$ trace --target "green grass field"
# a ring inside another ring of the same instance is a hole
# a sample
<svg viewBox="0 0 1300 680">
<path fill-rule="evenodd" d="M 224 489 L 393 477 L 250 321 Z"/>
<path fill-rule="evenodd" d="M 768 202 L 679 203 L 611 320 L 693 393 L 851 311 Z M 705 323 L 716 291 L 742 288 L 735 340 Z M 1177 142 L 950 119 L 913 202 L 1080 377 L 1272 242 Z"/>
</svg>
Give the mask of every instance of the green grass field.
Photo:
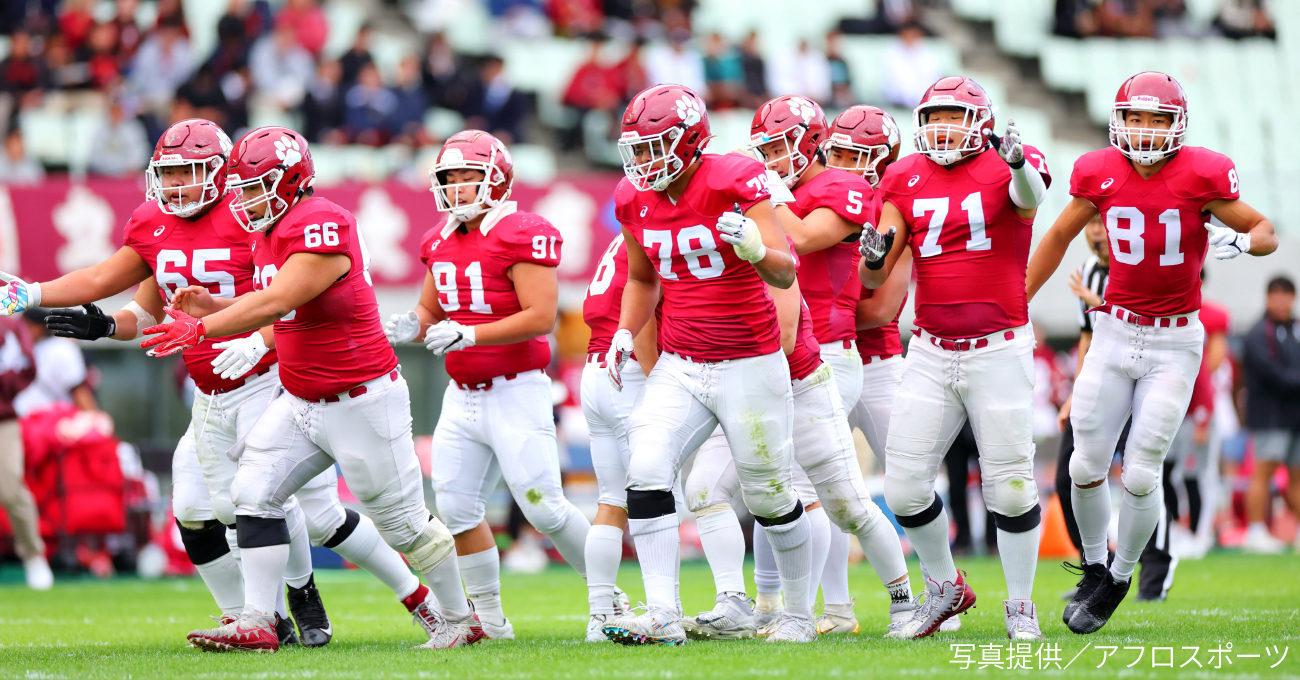
<svg viewBox="0 0 1300 680">
<path fill-rule="evenodd" d="M 0 678 L 455 678 L 822 678 L 1036 674 L 1057 677 L 1101 677 L 1300 678 L 1300 558 L 1293 555 L 1270 557 L 1219 554 L 1180 566 L 1175 589 L 1166 603 L 1125 603 L 1107 628 L 1087 638 L 1071 635 L 1060 621 L 1061 594 L 1073 581 L 1056 563 L 1040 562 L 1036 594 L 1047 643 L 1058 644 L 1063 669 L 1039 669 L 1040 657 L 1028 658 L 1028 671 L 954 666 L 953 642 L 975 645 L 969 655 L 977 662 L 997 645 L 1004 666 L 1008 655 L 1000 602 L 1005 590 L 999 563 L 990 559 L 961 559 L 980 601 L 964 618 L 962 632 L 910 643 L 881 640 L 888 602 L 873 572 L 863 564 L 850 571 L 864 634 L 826 638 L 808 646 L 770 645 L 760 641 L 688 644 L 680 648 L 628 648 L 580 643 L 586 618 L 586 588 L 570 569 L 554 567 L 540 575 L 503 577 L 503 598 L 519 639 L 442 652 L 412 649 L 423 637 L 379 583 L 359 572 L 321 571 L 317 577 L 336 632 L 333 644 L 319 650 L 290 649 L 274 655 L 206 654 L 186 647 L 185 632 L 208 624 L 214 605 L 199 579 L 70 581 L 47 593 L 32 593 L 10 579 L 0 589 Z M 712 607 L 712 579 L 703 563 L 683 567 L 683 596 L 688 612 Z M 635 602 L 642 591 L 634 563 L 625 563 L 619 579 Z M 1151 668 L 1153 647 L 1172 647 L 1173 668 Z M 1211 649 L 1232 642 L 1232 655 L 1215 670 Z M 1179 669 L 1191 653 L 1181 647 L 1200 647 L 1196 664 Z M 1102 667 L 1100 646 L 1118 647 Z M 1273 649 L 1293 648 L 1277 667 Z M 1124 647 L 1144 647 L 1142 658 L 1129 669 L 1139 650 Z"/>
</svg>

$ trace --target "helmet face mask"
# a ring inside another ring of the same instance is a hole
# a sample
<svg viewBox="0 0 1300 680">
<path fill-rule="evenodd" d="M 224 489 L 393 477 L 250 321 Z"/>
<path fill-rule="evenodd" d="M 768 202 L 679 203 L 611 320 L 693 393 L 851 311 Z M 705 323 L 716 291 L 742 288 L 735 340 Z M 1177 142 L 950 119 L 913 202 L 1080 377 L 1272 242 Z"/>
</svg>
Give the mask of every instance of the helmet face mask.
<svg viewBox="0 0 1300 680">
<path fill-rule="evenodd" d="M 206 159 L 187 159 L 174 155 L 150 161 L 146 174 L 146 199 L 157 201 L 162 212 L 184 218 L 192 217 L 222 197 L 223 191 L 217 179 L 224 173 L 225 160 L 217 154 Z"/>
<path fill-rule="evenodd" d="M 914 138 L 916 149 L 940 165 L 951 165 L 980 150 L 986 145 L 981 130 L 993 120 L 990 108 L 959 101 L 937 101 L 943 97 L 934 97 L 928 102 L 923 102 L 915 111 L 915 131 Z"/>
<path fill-rule="evenodd" d="M 875 188 L 879 185 L 888 165 L 897 160 L 901 147 L 901 135 L 896 122 L 888 112 L 873 106 L 857 105 L 843 111 L 835 118 L 821 147 L 824 159 L 828 166 L 859 174 Z"/>
<path fill-rule="evenodd" d="M 290 206 L 277 192 L 284 172 L 275 167 L 260 176 L 242 180 L 238 175 L 229 175 L 228 183 L 235 195 L 229 207 L 239 224 L 248 232 L 264 232 L 286 213 Z"/>
<path fill-rule="evenodd" d="M 807 132 L 807 127 L 799 123 L 775 135 L 760 133 L 752 136 L 748 147 L 754 158 L 779 175 L 785 185 L 792 189 L 797 183 L 814 159 L 810 158 L 799 150 L 801 140 Z"/>
<path fill-rule="evenodd" d="M 249 131 L 235 146 L 227 167 L 227 182 L 234 195 L 229 207 L 241 227 L 250 232 L 265 232 L 271 228 L 305 197 L 310 195 L 315 176 L 314 165 L 307 140 L 298 133 L 280 126 L 269 126 Z"/>
<path fill-rule="evenodd" d="M 663 192 L 697 160 L 711 137 L 706 107 L 701 98 L 689 88 L 678 85 L 655 85 L 637 94 L 628 105 L 621 120 L 621 134 L 617 144 L 625 176 L 635 190 Z"/>
<path fill-rule="evenodd" d="M 840 140 L 833 136 L 824 146 L 828 166 L 859 174 L 871 184 L 873 188 L 879 184 L 885 168 L 884 161 L 890 157 L 892 148 L 887 144 L 868 146 L 852 143 L 846 139 Z"/>
<path fill-rule="evenodd" d="M 452 219 L 461 222 L 469 222 L 508 200 L 513 184 L 513 162 L 504 144 L 488 133 L 476 130 L 467 130 L 452 136 L 445 143 L 429 173 L 430 191 L 434 194 L 438 211 L 451 214 Z M 474 187 L 470 200 L 463 198 L 465 187 Z"/>
<path fill-rule="evenodd" d="M 618 141 L 618 147 L 625 175 L 638 191 L 664 191 L 681 173 L 685 168 L 685 164 L 674 153 L 678 143 L 682 137 L 683 130 L 679 125 L 659 133 L 645 136 L 641 136 L 634 132 L 625 132 Z"/>
<path fill-rule="evenodd" d="M 1112 143 L 1134 162 L 1146 166 L 1152 165 L 1170 156 L 1181 148 L 1186 129 L 1185 115 L 1173 107 L 1164 107 L 1155 109 L 1141 108 L 1120 109 L 1117 104 L 1112 111 L 1110 130 Z"/>
</svg>

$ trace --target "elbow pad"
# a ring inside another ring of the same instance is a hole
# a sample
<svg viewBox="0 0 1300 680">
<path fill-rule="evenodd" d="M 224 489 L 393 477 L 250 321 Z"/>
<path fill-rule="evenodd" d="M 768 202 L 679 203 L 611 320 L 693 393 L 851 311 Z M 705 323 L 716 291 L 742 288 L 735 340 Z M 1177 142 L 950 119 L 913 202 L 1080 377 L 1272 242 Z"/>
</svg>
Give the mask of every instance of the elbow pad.
<svg viewBox="0 0 1300 680">
<path fill-rule="evenodd" d="M 1018 168 L 1011 168 L 1011 181 L 1009 185 L 1009 195 L 1014 204 L 1021 209 L 1035 209 L 1042 204 L 1046 191 L 1046 186 L 1041 174 L 1032 168 L 1029 163 L 1024 163 Z"/>
</svg>

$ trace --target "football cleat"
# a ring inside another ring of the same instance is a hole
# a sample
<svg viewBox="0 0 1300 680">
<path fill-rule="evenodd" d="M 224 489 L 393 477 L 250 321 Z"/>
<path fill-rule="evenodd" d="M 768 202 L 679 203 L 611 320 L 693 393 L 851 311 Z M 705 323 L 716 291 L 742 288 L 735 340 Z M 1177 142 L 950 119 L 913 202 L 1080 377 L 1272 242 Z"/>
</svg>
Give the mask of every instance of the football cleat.
<svg viewBox="0 0 1300 680">
<path fill-rule="evenodd" d="M 843 634 L 855 634 L 860 632 L 860 625 L 853 612 L 854 601 L 852 600 L 848 604 L 825 604 L 822 615 L 816 620 L 816 627 L 819 635 Z M 893 608 L 891 605 L 891 618 Z"/>
<path fill-rule="evenodd" d="M 280 622 L 279 616 L 252 616 L 244 615 L 237 618 L 223 616 L 219 621 L 224 623 L 216 628 L 191 631 L 187 637 L 191 645 L 205 651 L 221 652 L 238 651 L 273 653 L 279 649 L 280 643 L 277 632 Z"/>
<path fill-rule="evenodd" d="M 488 621 L 480 619 L 480 623 L 483 631 L 489 640 L 514 640 L 514 634 L 513 627 L 508 618 L 503 618 L 503 623 L 499 625 L 493 624 Z"/>
<path fill-rule="evenodd" d="M 1065 607 L 1062 619 L 1064 623 L 1068 625 L 1071 617 L 1078 607 L 1092 595 L 1104 580 L 1108 571 L 1104 563 L 1089 564 L 1082 560 L 1080 566 L 1073 565 L 1067 562 L 1063 564 L 1064 569 L 1081 576 L 1069 603 Z"/>
<path fill-rule="evenodd" d="M 613 618 L 606 622 L 603 628 L 605 634 L 609 640 L 625 645 L 664 645 L 675 646 L 685 644 L 687 640 L 685 632 L 677 617 L 676 612 L 655 607 L 646 609 L 643 613 L 636 615 L 631 614 Z"/>
<path fill-rule="evenodd" d="M 277 616 L 275 628 L 280 647 L 295 646 L 300 644 L 300 640 L 295 631 L 295 621 L 291 618 L 281 618 Z"/>
<path fill-rule="evenodd" d="M 589 617 L 586 631 L 585 642 L 590 643 L 601 643 L 608 642 L 609 638 L 604 634 L 604 626 L 607 620 L 614 617 L 602 614 L 594 614 Z"/>
<path fill-rule="evenodd" d="M 1019 641 L 1039 640 L 1043 638 L 1036 615 L 1036 608 L 1032 600 L 1004 600 L 1004 612 L 1008 639 Z"/>
<path fill-rule="evenodd" d="M 614 599 L 613 606 L 614 616 L 622 616 L 632 613 L 633 608 L 626 593 L 615 586 L 614 591 Z"/>
<path fill-rule="evenodd" d="M 944 582 L 942 585 L 931 579 L 927 579 L 925 597 L 916 608 L 910 620 L 898 625 L 891 625 L 886 637 L 897 639 L 913 639 L 931 636 L 939 629 L 943 622 L 971 608 L 976 602 L 976 595 L 966 582 L 964 572 L 959 571 L 955 582 Z"/>
<path fill-rule="evenodd" d="M 772 631 L 766 638 L 766 643 L 779 643 L 783 642 L 800 643 L 816 642 L 818 636 L 817 627 L 812 619 L 795 616 L 787 612 L 783 612 L 776 622 Z"/>
<path fill-rule="evenodd" d="M 314 585 L 314 574 L 301 589 L 288 586 L 286 601 L 293 618 L 297 624 L 301 644 L 306 647 L 322 647 L 332 640 L 332 628 L 318 590 Z"/>
<path fill-rule="evenodd" d="M 948 633 L 960 631 L 962 624 L 959 617 L 954 616 L 947 619 L 941 623 L 938 632 Z"/>
<path fill-rule="evenodd" d="M 472 645 L 483 640 L 486 636 L 474 611 L 472 601 L 469 605 L 470 615 L 465 620 L 457 622 L 449 622 L 439 610 L 428 602 L 423 602 L 412 612 L 414 623 L 420 625 L 429 637 L 428 641 L 416 648 L 433 649 L 444 649 Z"/>
<path fill-rule="evenodd" d="M 753 611 L 753 600 L 747 600 L 742 593 L 722 593 L 717 596 L 715 607 L 709 611 L 702 612 L 696 617 L 683 618 L 680 623 L 690 639 L 709 640 L 743 639 L 754 637 L 756 629 Z"/>
<path fill-rule="evenodd" d="M 764 637 L 772 632 L 773 625 L 783 611 L 782 601 L 780 593 L 764 593 L 760 592 L 757 597 L 754 612 L 758 637 Z"/>
<path fill-rule="evenodd" d="M 1126 595 L 1131 585 L 1130 581 L 1118 581 L 1107 571 L 1104 575 L 1104 579 L 1088 599 L 1080 604 L 1075 610 L 1067 623 L 1069 629 L 1077 634 L 1090 634 L 1104 627 Z"/>
</svg>

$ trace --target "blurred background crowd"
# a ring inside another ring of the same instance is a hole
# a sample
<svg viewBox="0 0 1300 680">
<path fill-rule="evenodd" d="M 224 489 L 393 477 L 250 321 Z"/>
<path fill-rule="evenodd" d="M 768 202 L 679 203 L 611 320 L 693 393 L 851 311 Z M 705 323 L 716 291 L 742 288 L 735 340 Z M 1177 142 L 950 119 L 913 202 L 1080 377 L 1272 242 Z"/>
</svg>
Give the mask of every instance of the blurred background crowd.
<svg viewBox="0 0 1300 680">
<path fill-rule="evenodd" d="M 1170 477 L 1193 482 L 1172 487 L 1182 529 L 1176 548 L 1187 557 L 1253 540 L 1253 549 L 1280 550 L 1294 535 L 1300 496 L 1300 360 L 1292 309 L 1300 251 L 1288 243 L 1300 235 L 1300 141 L 1277 114 L 1300 102 L 1300 3 L 1287 0 L 429 0 L 9 0 L 0 13 L 0 269 L 40 279 L 99 261 L 120 244 L 121 224 L 144 190 L 142 174 L 156 140 L 171 122 L 197 116 L 217 121 L 234 139 L 251 127 L 293 126 L 310 140 L 322 192 L 355 212 L 375 256 L 382 313 L 408 310 L 422 274 L 403 251 L 434 223 L 416 201 L 440 141 L 467 126 L 489 130 L 511 145 L 521 205 L 550 217 L 565 234 L 560 323 L 555 339 L 556 416 L 567 459 L 566 487 L 579 506 L 595 511 L 595 489 L 576 387 L 587 335 L 580 311 L 585 284 L 616 227 L 608 197 L 617 176 L 617 122 L 629 98 L 649 84 L 686 84 L 706 97 L 718 152 L 744 145 L 754 109 L 771 96 L 796 93 L 819 101 L 829 115 L 858 102 L 891 110 L 903 130 L 903 154 L 912 152 L 910 108 L 937 77 L 960 72 L 981 82 L 995 102 L 999 124 L 1014 117 L 1026 140 L 1043 150 L 1056 178 L 1034 227 L 1041 235 L 1068 200 L 1068 171 L 1078 155 L 1105 145 L 1109 108 L 1120 81 L 1142 69 L 1164 70 L 1182 81 L 1191 101 L 1189 142 L 1227 153 L 1237 162 L 1244 198 L 1276 223 L 1284 249 L 1261 268 L 1211 262 L 1205 293 L 1228 313 L 1221 360 L 1206 370 L 1212 405 L 1191 427 L 1193 447 Z M 165 521 L 170 454 L 188 419 L 187 380 L 174 363 L 146 359 L 126 343 L 85 345 L 44 337 L 39 323 L 3 327 L 0 385 L 0 439 L 13 440 L 6 424 L 23 418 L 27 479 L 42 513 L 41 530 L 60 566 L 105 574 L 118 570 L 183 571 L 187 565 Z M 1061 432 L 1060 413 L 1075 373 L 1081 294 L 1068 273 L 1096 251 L 1080 242 L 1031 309 L 1037 328 L 1039 487 L 1050 506 Z M 958 549 L 984 552 L 985 520 L 978 492 L 977 453 L 961 441 L 950 455 L 947 487 Z M 446 378 L 439 361 L 413 346 L 399 350 L 411 380 L 423 461 Z M 526 529 L 503 491 L 490 512 L 493 523 L 520 540 L 516 569 L 545 565 L 544 543 Z M 32 554 L 0 521 L 0 551 Z M 52 392 L 41 408 L 23 408 L 19 389 Z M 1269 458 L 1261 464 L 1252 431 L 1265 432 Z M 873 455 L 859 437 L 864 468 L 874 471 Z M 6 508 L 19 492 L 0 484 Z M 1057 552 L 1071 551 L 1060 523 Z M 62 357 L 42 362 L 42 346 Z"/>
</svg>

